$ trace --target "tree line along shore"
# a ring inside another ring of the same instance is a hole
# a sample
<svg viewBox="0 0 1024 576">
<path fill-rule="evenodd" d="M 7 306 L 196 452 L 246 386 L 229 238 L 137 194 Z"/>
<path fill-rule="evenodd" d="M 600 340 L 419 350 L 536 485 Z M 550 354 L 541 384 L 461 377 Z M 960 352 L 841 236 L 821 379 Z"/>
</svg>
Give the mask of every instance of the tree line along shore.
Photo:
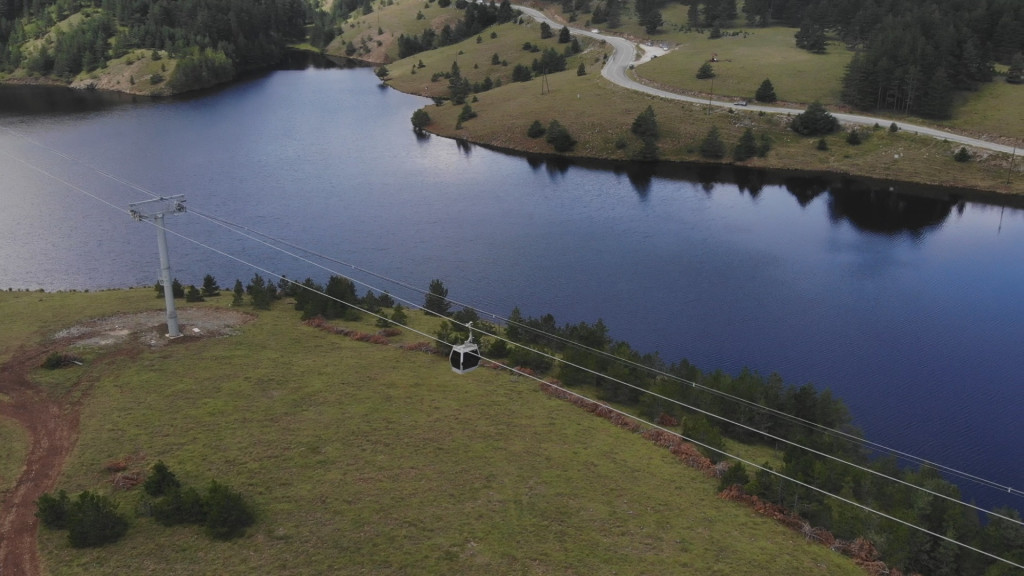
<svg viewBox="0 0 1024 576">
<path fill-rule="evenodd" d="M 808 137 L 790 129 L 792 116 L 745 112 L 740 106 L 722 108 L 669 102 L 609 85 L 599 77 L 610 46 L 518 15 L 507 2 L 483 5 L 460 0 L 338 1 L 325 6 L 294 0 L 275 0 L 254 5 L 243 2 L 79 2 L 39 0 L 27 5 L 6 0 L 0 4 L 0 70 L 6 82 L 61 81 L 77 86 L 155 95 L 178 93 L 222 83 L 246 71 L 272 66 L 285 50 L 296 47 L 386 65 L 385 83 L 398 89 L 436 99 L 424 111 L 430 123 L 418 126 L 431 133 L 524 153 L 629 161 L 740 162 L 756 168 L 794 168 L 1015 194 L 1023 192 L 1020 160 L 899 131 L 900 120 L 913 113 L 970 132 L 956 117 L 973 90 L 988 94 L 1000 87 L 993 109 L 1006 110 L 1004 118 L 979 120 L 978 126 L 1001 126 L 1003 140 L 1014 141 L 1024 121 L 1014 116 L 1020 36 L 1009 33 L 1021 24 L 1021 9 L 1012 2 L 994 2 L 984 19 L 976 10 L 934 47 L 933 19 L 917 18 L 917 8 L 900 3 L 858 11 L 827 0 L 777 2 L 770 6 L 711 1 L 690 4 L 575 0 L 540 6 L 557 19 L 577 28 L 599 27 L 604 31 L 678 48 L 631 72 L 644 83 L 720 98 L 788 102 L 795 116 L 817 99 L 831 109 L 854 107 L 894 116 L 872 128 L 841 128 Z M 915 21 L 915 38 L 945 71 L 947 81 L 932 92 L 919 81 L 934 63 L 913 62 L 909 48 L 884 52 L 885 31 L 905 21 Z M 819 95 L 789 81 L 785 62 L 798 60 L 816 71 L 831 70 Z M 764 64 L 756 75 L 724 55 L 742 43 L 756 46 Z M 638 135 L 630 130 L 634 118 L 649 108 L 658 121 L 658 135 Z M 932 0 L 933 13 L 959 14 L 959 4 Z M 529 134 L 534 122 L 556 128 L 541 138 Z M 878 53 L 891 54 L 900 64 L 884 71 Z M 693 69 L 665 73 L 677 61 Z M 774 82 L 774 91 L 761 91 L 765 81 Z M 704 146 L 709 137 L 723 145 Z M 752 149 L 748 130 L 759 143 Z M 872 102 L 866 93 L 882 94 Z"/>
</svg>

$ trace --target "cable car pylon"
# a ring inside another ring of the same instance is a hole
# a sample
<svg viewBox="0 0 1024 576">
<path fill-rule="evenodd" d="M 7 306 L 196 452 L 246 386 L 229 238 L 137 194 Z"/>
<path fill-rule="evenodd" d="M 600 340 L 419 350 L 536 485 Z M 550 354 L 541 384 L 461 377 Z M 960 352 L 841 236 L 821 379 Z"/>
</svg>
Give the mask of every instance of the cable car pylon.
<svg viewBox="0 0 1024 576">
<path fill-rule="evenodd" d="M 185 212 L 184 195 L 178 195 L 169 197 L 162 197 L 151 200 L 129 204 L 130 214 L 136 221 L 151 220 L 156 224 L 159 253 L 161 265 L 161 283 L 163 284 L 166 308 L 166 314 L 168 330 L 167 337 L 176 338 L 182 335 L 179 329 L 177 315 L 175 307 L 164 223 L 164 214 L 179 214 Z"/>
</svg>

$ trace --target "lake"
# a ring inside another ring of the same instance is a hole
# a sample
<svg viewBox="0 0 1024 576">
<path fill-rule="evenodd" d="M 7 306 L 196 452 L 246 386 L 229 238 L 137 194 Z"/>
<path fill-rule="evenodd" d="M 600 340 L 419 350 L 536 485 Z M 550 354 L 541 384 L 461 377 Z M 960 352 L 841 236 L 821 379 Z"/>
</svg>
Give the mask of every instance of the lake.
<svg viewBox="0 0 1024 576">
<path fill-rule="evenodd" d="M 152 101 L 54 89 L 0 87 L 0 289 L 84 289 L 152 285 L 160 272 L 154 230 L 127 217 L 127 204 L 150 198 L 127 182 L 159 195 L 185 194 L 187 206 L 422 289 L 441 277 L 453 299 L 504 316 L 516 305 L 528 316 L 553 313 L 559 323 L 604 320 L 613 337 L 672 362 L 685 358 L 704 370 L 777 372 L 791 385 L 813 384 L 843 397 L 867 439 L 1019 489 L 1024 483 L 1022 344 L 1024 340 L 1024 211 L 964 200 L 945 190 L 754 171 L 681 166 L 644 170 L 516 157 L 455 141 L 413 135 L 409 116 L 427 100 L 379 87 L 370 69 L 298 68 L 263 75 L 193 97 Z M 198 283 L 210 272 L 226 287 L 253 276 L 255 268 L 324 282 L 331 273 L 220 227 L 193 212 L 167 219 L 172 271 L 183 283 Z M 422 297 L 346 266 L 316 259 L 316 263 L 418 303 Z M 965 492 L 984 506 L 1021 505 L 1020 498 L 962 483 Z"/>
</svg>

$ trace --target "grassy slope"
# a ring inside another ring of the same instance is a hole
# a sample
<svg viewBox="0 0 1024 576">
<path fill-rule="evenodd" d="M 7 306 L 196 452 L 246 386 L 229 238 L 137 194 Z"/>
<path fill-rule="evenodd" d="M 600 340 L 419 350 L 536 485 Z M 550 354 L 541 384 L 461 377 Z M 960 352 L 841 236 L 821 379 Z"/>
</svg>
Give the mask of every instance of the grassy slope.
<svg viewBox="0 0 1024 576">
<path fill-rule="evenodd" d="M 160 528 L 147 519 L 133 517 L 131 530 L 124 541 L 98 550 L 72 551 L 59 533 L 41 532 L 41 546 L 48 574 L 277 574 L 344 573 L 575 574 L 750 573 L 754 565 L 758 574 L 861 574 L 850 562 L 739 506 L 715 499 L 713 483 L 675 461 L 666 451 L 538 391 L 534 383 L 485 369 L 457 378 L 437 357 L 352 341 L 303 326 L 293 311 L 280 304 L 232 337 L 184 343 L 85 368 L 98 381 L 85 402 L 80 439 L 59 487 L 111 492 L 102 464 L 114 458 L 141 452 L 169 463 L 183 481 L 201 486 L 214 478 L 239 488 L 255 500 L 261 520 L 245 539 L 214 544 L 192 528 Z M 19 299 L 23 317 L 43 316 L 41 332 L 25 321 L 14 325 L 14 338 L 37 342 L 60 323 L 49 319 L 58 302 L 65 310 L 64 325 L 109 307 L 113 295 L 125 311 L 160 306 L 148 289 L 92 294 L 39 294 Z M 115 494 L 124 511 L 134 511 L 139 497 L 138 491 Z M 2 293 L 0 307 L 9 308 L 17 294 Z"/>
<path fill-rule="evenodd" d="M 942 141 L 901 132 L 892 135 L 885 130 L 873 131 L 862 146 L 847 145 L 844 132 L 827 137 L 831 149 L 825 153 L 816 149 L 817 138 L 803 138 L 786 128 L 786 117 L 715 108 L 708 114 L 706 107 L 643 96 L 608 83 L 593 73 L 581 78 L 571 71 L 549 76 L 551 92 L 541 97 L 539 80 L 514 84 L 478 96 L 479 101 L 471 105 L 479 116 L 455 130 L 460 108 L 447 105 L 425 107 L 434 122 L 428 129 L 438 134 L 533 153 L 551 154 L 553 150 L 542 138 L 534 140 L 526 136 L 527 128 L 535 118 L 545 124 L 558 119 L 579 142 L 573 152 L 583 156 L 628 160 L 642 145 L 629 131 L 632 120 L 650 104 L 655 112 L 662 135 L 658 142 L 661 159 L 701 161 L 698 151 L 699 142 L 714 125 L 718 127 L 730 152 L 748 126 L 758 135 L 767 133 L 774 141 L 769 157 L 748 160 L 744 165 L 769 168 L 797 168 L 1011 192 L 1024 194 L 1024 179 L 1017 177 L 1010 186 L 1005 184 L 1008 156 L 991 153 L 964 165 L 951 160 L 957 147 Z M 628 146 L 619 151 L 614 144 L 622 137 Z M 401 62 L 393 69 L 402 71 Z"/>
<path fill-rule="evenodd" d="M 653 38 L 679 45 L 667 55 L 637 68 L 637 76 L 682 92 L 708 93 L 711 89 L 710 81 L 696 79 L 696 70 L 715 53 L 720 61 L 712 65 L 717 75 L 714 81 L 714 93 L 719 96 L 751 99 L 764 78 L 770 78 L 782 105 L 791 103 L 802 108 L 805 104 L 817 100 L 828 106 L 841 106 L 840 95 L 845 68 L 854 54 L 834 40 L 825 55 L 816 55 L 795 47 L 793 28 L 774 27 L 770 28 L 738 28 L 731 30 L 742 34 L 711 40 L 704 34 L 677 32 L 659 34 Z M 893 117 L 921 124 L 932 124 L 993 138 L 1024 139 L 1024 89 L 1006 83 L 1001 76 L 992 82 L 981 85 L 976 92 L 961 94 L 953 118 L 947 121 L 939 121 L 901 116 Z"/>
<path fill-rule="evenodd" d="M 1017 146 L 1024 147 L 1024 86 L 1009 84 L 1000 76 L 993 82 L 984 84 L 975 92 L 963 95 L 963 104 L 955 109 L 954 116 L 951 120 L 941 123 L 950 127 L 988 136 L 1002 136 L 1015 139 Z"/>
<path fill-rule="evenodd" d="M 126 55 L 109 61 L 103 66 L 91 72 L 81 72 L 71 83 L 71 87 L 119 91 L 133 94 L 154 96 L 170 94 L 170 90 L 165 81 L 154 84 L 149 80 L 158 73 L 165 78 L 170 78 L 178 60 L 168 57 L 165 50 L 162 61 L 153 61 L 150 57 L 152 50 L 137 49 Z M 81 24 L 88 18 L 102 11 L 98 9 L 85 9 L 57 23 L 39 39 L 26 42 L 23 50 L 27 53 L 35 53 L 45 44 L 52 49 L 58 30 L 66 32 Z M 0 73 L 0 78 L 22 79 L 33 77 L 26 70 L 20 69 L 9 75 Z M 27 30 L 27 37 L 35 36 L 40 30 L 40 23 L 37 21 L 30 24 Z"/>
<path fill-rule="evenodd" d="M 162 52 L 162 59 L 157 61 L 151 59 L 152 51 L 137 49 L 126 55 L 108 62 L 105 67 L 91 72 L 83 72 L 73 81 L 72 87 L 89 87 L 105 90 L 110 90 L 150 96 L 169 95 L 170 91 L 167 80 L 172 76 L 178 59 L 169 58 L 166 51 Z M 155 84 L 151 80 L 158 75 L 166 79 Z"/>
<path fill-rule="evenodd" d="M 528 64 L 538 55 L 520 50 L 524 41 L 559 47 L 553 40 L 540 41 L 537 25 L 508 24 L 494 28 L 499 37 L 493 39 L 485 32 L 479 45 L 474 38 L 460 44 L 423 53 L 389 64 L 389 84 L 402 91 L 437 97 L 448 96 L 447 81 L 430 82 L 431 75 L 449 71 L 456 56 L 463 74 L 476 83 L 488 75 L 505 83 L 504 87 L 478 95 L 479 101 L 471 104 L 480 117 L 464 123 L 461 130 L 455 129 L 460 108 L 447 105 L 426 107 L 434 122 L 428 129 L 437 134 L 529 153 L 550 154 L 554 151 L 545 141 L 526 138 L 525 130 L 534 119 L 547 123 L 557 118 L 579 142 L 573 155 L 628 161 L 641 145 L 628 131 L 632 120 L 648 105 L 653 106 L 663 135 L 659 143 L 661 160 L 701 161 L 696 147 L 712 125 L 718 126 L 730 151 L 746 127 L 771 136 L 775 147 L 766 159 L 747 160 L 746 165 L 769 168 L 797 168 L 1024 194 L 1024 179 L 1017 177 L 1007 186 L 1008 155 L 981 153 L 976 161 L 962 165 L 951 160 L 957 147 L 942 141 L 901 133 L 894 135 L 879 130 L 862 146 L 847 146 L 844 133 L 829 137 L 830 152 L 816 151 L 817 139 L 801 138 L 786 128 L 787 118 L 714 108 L 709 116 L 703 107 L 649 97 L 613 86 L 599 76 L 602 55 L 608 47 L 592 43 L 584 54 L 571 59 L 567 72 L 549 76 L 550 92 L 542 97 L 538 79 L 524 84 L 507 83 L 516 63 Z M 637 74 L 659 84 L 675 84 L 680 91 L 702 90 L 704 82 L 693 77 L 700 62 L 716 52 L 720 60 L 714 93 L 749 98 L 766 76 L 771 77 L 777 92 L 784 100 L 837 102 L 843 67 L 850 57 L 844 49 L 834 46 L 827 55 L 814 55 L 793 47 L 791 28 L 747 29 L 748 37 L 736 36 L 710 41 L 705 36 L 677 31 L 679 23 L 685 23 L 685 12 L 666 10 L 666 31 L 656 36 L 654 41 L 685 44 L 682 48 L 637 68 Z M 407 1 L 386 7 L 379 16 L 386 36 L 392 33 L 389 22 L 405 22 L 425 5 Z M 356 30 L 375 29 L 375 14 L 355 20 Z M 994 98 L 1009 98 L 1013 95 L 993 85 L 978 93 L 978 97 L 995 92 Z M 992 105 L 976 106 L 972 98 L 958 114 L 1001 107 Z M 640 30 L 627 20 L 620 32 L 639 34 Z M 490 59 L 496 52 L 509 66 L 491 66 Z M 576 67 L 582 60 L 589 75 L 576 78 Z M 988 124 L 994 130 L 998 123 L 994 112 L 987 112 Z M 625 138 L 628 146 L 621 150 L 614 145 L 619 138 Z M 953 125 L 962 128 L 970 124 L 958 116 Z M 412 71 L 421 60 L 426 67 Z M 1024 165 L 1019 159 L 1016 164 L 1018 172 Z"/>
<path fill-rule="evenodd" d="M 742 34 L 712 40 L 705 34 L 683 32 L 659 35 L 655 39 L 679 45 L 669 53 L 637 68 L 637 76 L 672 88 L 677 91 L 707 93 L 711 91 L 711 81 L 696 79 L 697 69 L 716 53 L 719 61 L 712 64 L 716 74 L 714 81 L 714 94 L 738 99 L 745 98 L 752 100 L 755 92 L 765 78 L 770 78 L 781 101 L 799 103 L 818 101 L 831 106 L 839 104 L 841 81 L 846 66 L 852 57 L 852 52 L 832 45 L 827 54 L 817 55 L 795 47 L 793 37 L 794 29 L 777 27 L 744 29 Z"/>
<path fill-rule="evenodd" d="M 46 293 L 39 291 L 0 292 L 0 316 L 3 320 L 3 328 L 0 332 L 0 362 L 6 362 L 14 350 L 21 345 L 35 346 L 45 343 L 53 333 L 70 324 L 84 319 L 104 317 L 119 313 L 126 313 L 152 309 L 162 304 L 163 300 L 155 298 L 153 290 L 149 288 L 139 292 L 148 292 L 149 298 L 132 297 L 126 299 L 124 290 L 109 290 L 93 292 L 86 298 L 80 292 L 68 292 Z"/>
</svg>

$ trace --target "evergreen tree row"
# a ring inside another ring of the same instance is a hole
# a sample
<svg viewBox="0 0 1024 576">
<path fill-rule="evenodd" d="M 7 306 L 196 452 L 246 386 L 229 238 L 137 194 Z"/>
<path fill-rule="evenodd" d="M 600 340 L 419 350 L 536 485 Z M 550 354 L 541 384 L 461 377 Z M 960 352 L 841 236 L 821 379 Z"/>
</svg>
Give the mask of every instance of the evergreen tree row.
<svg viewBox="0 0 1024 576">
<path fill-rule="evenodd" d="M 555 373 L 564 386 L 594 389 L 599 399 L 635 407 L 644 418 L 670 427 L 679 426 L 682 433 L 711 447 L 702 450 L 711 460 L 721 460 L 726 438 L 750 444 L 764 444 L 783 451 L 780 473 L 796 481 L 785 480 L 767 471 L 748 472 L 741 464 L 734 464 L 725 483 L 738 483 L 749 493 L 798 513 L 812 525 L 824 527 L 841 539 L 869 538 L 877 548 L 885 562 L 908 573 L 937 574 L 997 574 L 1005 564 L 802 486 L 802 482 L 860 503 L 926 529 L 1019 563 L 1024 560 L 1024 527 L 996 517 L 983 526 L 976 511 L 959 505 L 960 491 L 932 468 L 906 469 L 894 457 L 875 458 L 859 443 L 813 427 L 818 425 L 859 437 L 845 404 L 826 390 L 819 390 L 809 383 L 798 387 L 785 384 L 776 373 L 766 377 L 746 369 L 734 376 L 719 371 L 704 373 L 685 360 L 668 366 L 657 354 L 640 354 L 626 343 L 613 341 L 604 322 L 559 325 L 553 316 L 525 317 L 515 308 L 504 331 L 512 347 L 499 340 L 487 349 L 488 358 L 507 358 L 509 364 L 546 372 L 554 367 L 552 360 L 525 347 L 560 356 L 564 361 Z M 863 467 L 854 467 L 778 441 L 775 436 Z M 995 511 L 1008 518 L 1021 519 L 1017 510 L 1003 508 Z M 865 471 L 870 469 L 907 482 L 903 485 Z M 643 366 L 680 378 L 685 382 L 656 375 Z M 953 501 L 913 488 L 920 485 Z M 641 128 L 650 123 L 638 118 Z M 588 349 L 569 345 L 570 340 Z M 719 415 L 723 421 L 703 413 Z"/>
<path fill-rule="evenodd" d="M 420 35 L 400 35 L 398 39 L 398 48 L 399 58 L 405 58 L 424 51 L 457 43 L 473 36 L 479 35 L 483 30 L 492 25 L 510 22 L 516 16 L 508 0 L 503 0 L 500 5 L 477 3 L 457 3 L 457 7 L 461 6 L 464 11 L 463 18 L 458 21 L 455 26 L 447 24 L 438 32 L 429 27 L 424 29 Z"/>
</svg>

